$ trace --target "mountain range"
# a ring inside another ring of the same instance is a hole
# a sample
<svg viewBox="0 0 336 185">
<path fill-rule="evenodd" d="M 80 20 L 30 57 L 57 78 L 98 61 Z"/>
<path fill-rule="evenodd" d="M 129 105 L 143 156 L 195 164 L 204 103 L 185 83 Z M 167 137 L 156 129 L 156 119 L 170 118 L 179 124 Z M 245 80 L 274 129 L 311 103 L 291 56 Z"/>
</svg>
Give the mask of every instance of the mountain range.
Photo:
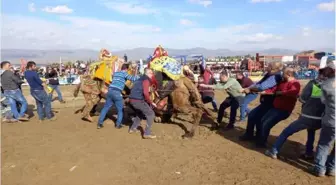
<svg viewBox="0 0 336 185">
<path fill-rule="evenodd" d="M 98 60 L 99 51 L 95 50 L 84 49 L 66 50 L 44 50 L 22 49 L 1 49 L 1 55 L 2 61 L 7 60 L 14 64 L 20 64 L 20 59 L 31 60 L 41 64 L 53 63 L 54 62 L 59 62 L 61 56 L 63 62 L 69 61 L 84 60 Z M 182 55 L 201 54 L 206 57 L 227 56 L 238 56 L 250 54 L 251 55 L 255 55 L 256 53 L 260 53 L 260 55 L 293 55 L 299 52 L 295 50 L 274 48 L 262 50 L 255 50 L 243 51 L 224 49 L 215 49 L 215 50 L 203 48 L 179 49 L 174 49 L 166 48 L 170 56 L 178 55 Z M 153 54 L 154 48 L 136 48 L 127 50 L 111 51 L 112 55 L 116 55 L 121 57 L 125 54 L 127 55 L 129 60 L 147 59 L 149 55 Z M 322 51 L 333 52 L 333 49 L 328 48 L 324 49 L 320 49 L 317 51 Z"/>
</svg>

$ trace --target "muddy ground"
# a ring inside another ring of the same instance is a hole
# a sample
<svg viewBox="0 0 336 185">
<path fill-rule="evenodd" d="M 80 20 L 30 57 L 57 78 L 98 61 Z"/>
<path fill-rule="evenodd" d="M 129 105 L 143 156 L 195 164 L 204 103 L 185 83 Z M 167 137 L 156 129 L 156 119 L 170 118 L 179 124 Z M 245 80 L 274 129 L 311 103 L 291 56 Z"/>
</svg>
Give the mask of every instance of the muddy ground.
<svg viewBox="0 0 336 185">
<path fill-rule="evenodd" d="M 105 121 L 105 127 L 100 130 L 96 130 L 96 123 L 90 123 L 82 121 L 79 114 L 74 114 L 75 110 L 81 107 L 84 103 L 82 96 L 75 100 L 71 97 L 73 86 L 62 86 L 62 90 L 67 104 L 61 104 L 57 101 L 52 102 L 54 110 L 58 110 L 57 121 L 52 122 L 38 123 L 37 118 L 35 103 L 29 95 L 27 87 L 25 91 L 29 104 L 29 113 L 33 115 L 29 122 L 19 123 L 2 123 L 2 184 L 7 185 L 126 185 L 144 184 L 149 185 L 215 185 L 219 184 L 248 185 L 268 185 L 277 184 L 282 185 L 335 184 L 334 178 L 327 177 L 319 178 L 313 176 L 306 172 L 311 163 L 298 159 L 299 154 L 304 151 L 304 144 L 306 140 L 306 132 L 302 131 L 289 138 L 282 150 L 280 160 L 271 159 L 265 156 L 263 149 L 255 149 L 254 144 L 239 141 L 237 137 L 243 134 L 246 123 L 238 125 L 236 129 L 219 134 L 208 129 L 210 125 L 208 120 L 203 120 L 196 137 L 190 140 L 184 140 L 180 137 L 184 132 L 179 126 L 171 124 L 154 123 L 153 132 L 159 137 L 154 140 L 143 140 L 139 134 L 131 135 L 127 133 L 127 127 L 117 131 L 113 126 L 113 121 L 109 119 Z M 268 143 L 272 144 L 284 127 L 297 118 L 300 111 L 300 104 L 297 103 L 296 109 L 289 119 L 280 123 L 273 129 Z M 217 92 L 216 97 L 218 104 L 227 96 L 224 92 Z M 250 107 L 258 105 L 257 99 Z M 130 122 L 126 114 L 126 123 Z M 113 111 L 109 114 L 113 117 Z M 189 129 L 191 125 L 186 125 Z"/>
</svg>

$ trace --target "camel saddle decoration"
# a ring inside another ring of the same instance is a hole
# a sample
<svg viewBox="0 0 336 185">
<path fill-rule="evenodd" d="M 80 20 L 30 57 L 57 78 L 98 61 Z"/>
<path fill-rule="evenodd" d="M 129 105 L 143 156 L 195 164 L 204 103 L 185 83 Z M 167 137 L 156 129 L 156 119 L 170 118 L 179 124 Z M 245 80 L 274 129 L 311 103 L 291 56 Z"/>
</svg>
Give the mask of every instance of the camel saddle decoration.
<svg viewBox="0 0 336 185">
<path fill-rule="evenodd" d="M 96 68 L 96 70 L 91 70 L 94 71 L 93 78 L 99 79 L 103 81 L 107 84 L 110 84 L 112 81 L 112 76 L 114 72 L 122 70 L 121 69 L 121 67 L 124 62 L 123 59 L 119 58 L 118 56 L 114 56 L 106 49 L 101 49 L 99 56 L 99 62 L 96 62 L 90 65 L 90 69 L 92 68 Z"/>
</svg>

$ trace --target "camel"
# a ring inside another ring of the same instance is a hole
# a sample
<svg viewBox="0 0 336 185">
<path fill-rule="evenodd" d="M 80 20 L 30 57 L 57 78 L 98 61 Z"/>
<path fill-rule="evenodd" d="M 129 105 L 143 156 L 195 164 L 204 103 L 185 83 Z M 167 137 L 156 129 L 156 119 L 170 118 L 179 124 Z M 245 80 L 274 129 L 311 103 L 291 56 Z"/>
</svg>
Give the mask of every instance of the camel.
<svg viewBox="0 0 336 185">
<path fill-rule="evenodd" d="M 169 79 L 167 85 L 159 85 L 158 96 L 156 96 L 154 102 L 158 103 L 158 107 L 154 110 L 157 116 L 155 119 L 156 122 L 160 122 L 168 118 L 171 122 L 184 125 L 184 123 L 188 123 L 192 124 L 192 128 L 181 137 L 186 138 L 191 138 L 195 135 L 195 131 L 199 124 L 201 120 L 203 113 L 206 113 L 212 120 L 215 120 L 215 117 L 211 111 L 205 107 L 201 100 L 201 96 L 198 91 L 194 83 L 187 77 L 182 76 L 180 79 L 173 81 Z M 214 121 L 212 123 L 212 129 L 217 129 L 218 127 L 217 123 Z M 167 100 L 169 97 L 170 101 Z M 160 80 L 159 82 L 164 82 Z"/>
<path fill-rule="evenodd" d="M 83 119 L 87 121 L 92 122 L 92 118 L 90 114 L 96 113 L 95 112 L 96 105 L 100 102 L 102 98 L 106 99 L 106 94 L 108 90 L 108 86 L 112 81 L 112 76 L 115 71 L 119 71 L 124 63 L 125 64 L 123 59 L 119 58 L 116 56 L 112 56 L 110 52 L 105 49 L 101 49 L 99 56 L 99 62 L 96 62 L 90 65 L 88 74 L 80 76 L 80 83 L 76 87 L 74 91 L 74 97 L 77 97 L 80 90 L 83 94 L 85 99 L 86 105 L 81 108 L 74 113 L 82 112 Z M 134 75 L 136 74 L 136 65 L 132 64 L 129 67 L 128 73 Z M 126 91 L 131 88 L 132 84 L 129 80 L 126 84 L 125 90 L 122 94 L 126 94 L 130 91 Z"/>
</svg>

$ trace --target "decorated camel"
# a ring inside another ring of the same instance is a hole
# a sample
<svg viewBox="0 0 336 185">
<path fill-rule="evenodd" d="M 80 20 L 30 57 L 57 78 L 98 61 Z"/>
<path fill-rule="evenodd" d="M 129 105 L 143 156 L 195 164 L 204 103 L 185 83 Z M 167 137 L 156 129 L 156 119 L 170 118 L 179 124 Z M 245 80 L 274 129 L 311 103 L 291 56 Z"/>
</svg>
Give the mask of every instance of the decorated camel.
<svg viewBox="0 0 336 185">
<path fill-rule="evenodd" d="M 112 81 L 112 76 L 114 72 L 119 71 L 124 63 L 124 60 L 116 56 L 112 56 L 110 52 L 106 49 L 102 49 L 99 54 L 99 61 L 91 64 L 86 75 L 80 75 L 80 83 L 76 87 L 74 91 L 74 97 L 77 97 L 80 90 L 82 92 L 86 103 L 85 106 L 75 112 L 82 112 L 82 119 L 92 122 L 91 114 L 95 113 L 95 108 L 97 104 L 101 101 L 101 99 L 106 97 L 108 86 Z M 128 73 L 134 75 L 136 74 L 136 70 L 134 69 L 134 65 L 130 65 Z M 128 82 L 126 83 L 127 88 L 131 88 L 132 83 Z M 123 93 L 126 94 L 125 90 Z"/>
<path fill-rule="evenodd" d="M 158 93 L 153 94 L 155 101 L 158 106 L 155 110 L 157 116 L 156 121 L 162 121 L 159 119 L 165 118 L 169 118 L 171 122 L 181 124 L 188 123 L 192 124 L 191 129 L 184 134 L 183 137 L 193 137 L 198 126 L 204 113 L 214 120 L 215 119 L 211 111 L 207 109 L 204 105 L 201 100 L 201 96 L 199 93 L 197 88 L 193 82 L 182 74 L 182 64 L 174 59 L 167 56 L 159 56 L 150 61 L 150 67 L 155 73 L 155 77 L 157 84 L 157 89 Z M 217 123 L 213 122 L 213 127 L 217 127 Z"/>
<path fill-rule="evenodd" d="M 194 83 L 188 78 L 183 76 L 181 63 L 167 56 L 156 56 L 150 63 L 150 68 L 155 71 L 156 86 L 151 88 L 151 97 L 159 106 L 154 110 L 157 116 L 155 121 L 160 122 L 167 119 L 174 123 L 182 124 L 189 123 L 193 125 L 191 129 L 184 134 L 183 137 L 193 137 L 196 129 L 200 122 L 202 116 L 204 112 L 209 116 L 214 119 L 211 112 L 204 105 L 201 100 L 201 97 Z M 83 113 L 83 118 L 91 122 L 90 110 L 94 111 L 94 107 L 101 99 L 105 97 L 106 89 L 106 85 L 110 83 L 112 79 L 113 70 L 110 70 L 116 65 L 110 65 L 103 62 L 95 63 L 90 66 L 90 74 L 81 77 L 81 82 L 77 86 L 73 95 L 77 97 L 80 90 L 84 95 L 86 105 L 81 110 Z M 132 64 L 129 69 L 130 74 L 137 73 Z M 129 83 L 127 88 L 131 88 L 131 84 Z M 212 126 L 217 126 L 214 121 Z M 108 73 L 108 77 L 104 76 Z"/>
</svg>

